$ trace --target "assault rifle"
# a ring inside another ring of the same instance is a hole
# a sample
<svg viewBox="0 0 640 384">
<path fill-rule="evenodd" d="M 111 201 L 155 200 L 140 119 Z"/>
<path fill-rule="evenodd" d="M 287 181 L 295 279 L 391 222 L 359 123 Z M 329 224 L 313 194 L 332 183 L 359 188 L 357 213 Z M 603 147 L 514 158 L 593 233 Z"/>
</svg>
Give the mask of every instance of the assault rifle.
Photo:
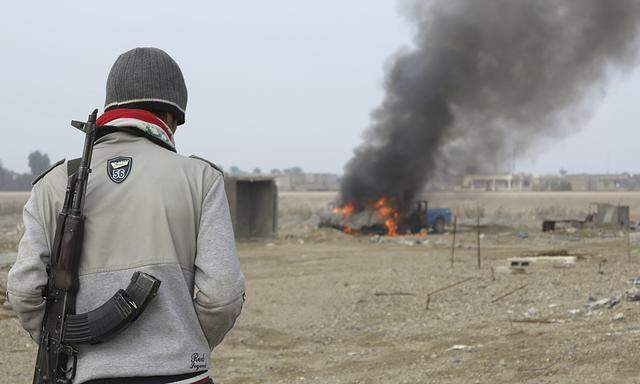
<svg viewBox="0 0 640 384">
<path fill-rule="evenodd" d="M 128 287 L 115 293 L 112 298 L 99 307 L 87 313 L 75 314 L 76 295 L 79 285 L 78 268 L 83 246 L 84 211 L 84 203 L 95 137 L 97 109 L 90 114 L 87 122 L 72 121 L 71 125 L 79 129 L 85 133 L 84 147 L 78 170 L 69 176 L 63 207 L 57 218 L 53 247 L 47 267 L 48 281 L 43 293 L 46 303 L 45 313 L 39 340 L 39 346 L 33 382 L 35 384 L 70 384 L 75 377 L 77 365 L 77 344 L 84 343 L 94 344 L 108 340 L 123 330 L 141 314 L 149 303 L 156 295 L 161 282 L 147 273 L 135 272 Z"/>
</svg>

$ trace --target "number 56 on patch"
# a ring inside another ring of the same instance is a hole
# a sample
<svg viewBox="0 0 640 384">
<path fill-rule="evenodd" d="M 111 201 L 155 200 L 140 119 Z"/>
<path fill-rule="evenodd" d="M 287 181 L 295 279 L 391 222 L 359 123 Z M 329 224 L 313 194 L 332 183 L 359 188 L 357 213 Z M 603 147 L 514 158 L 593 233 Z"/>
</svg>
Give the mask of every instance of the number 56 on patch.
<svg viewBox="0 0 640 384">
<path fill-rule="evenodd" d="M 123 182 L 129 175 L 131 171 L 132 165 L 132 157 L 124 157 L 120 156 L 115 158 L 109 159 L 107 162 L 107 172 L 110 179 L 114 182 L 119 184 Z"/>
</svg>

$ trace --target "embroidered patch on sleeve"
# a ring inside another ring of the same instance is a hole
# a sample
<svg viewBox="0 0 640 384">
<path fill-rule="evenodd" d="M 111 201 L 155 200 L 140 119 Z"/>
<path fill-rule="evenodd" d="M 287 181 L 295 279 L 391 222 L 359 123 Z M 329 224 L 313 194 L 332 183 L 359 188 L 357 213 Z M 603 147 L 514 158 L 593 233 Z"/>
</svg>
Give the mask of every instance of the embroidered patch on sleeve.
<svg viewBox="0 0 640 384">
<path fill-rule="evenodd" d="M 114 182 L 119 184 L 123 182 L 129 175 L 131 171 L 132 167 L 132 157 L 124 157 L 120 156 L 107 160 L 107 172 L 110 179 Z"/>
</svg>

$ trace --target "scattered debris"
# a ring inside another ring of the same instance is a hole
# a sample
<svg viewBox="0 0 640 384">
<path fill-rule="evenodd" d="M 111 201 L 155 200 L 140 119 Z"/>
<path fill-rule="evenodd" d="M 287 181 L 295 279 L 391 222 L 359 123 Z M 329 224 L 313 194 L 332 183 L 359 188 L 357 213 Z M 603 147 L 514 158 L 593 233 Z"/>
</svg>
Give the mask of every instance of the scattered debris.
<svg viewBox="0 0 640 384">
<path fill-rule="evenodd" d="M 614 321 L 619 321 L 624 319 L 624 315 L 621 311 L 620 313 L 617 313 L 613 318 Z"/>
<path fill-rule="evenodd" d="M 540 324 L 556 324 L 563 323 L 563 321 L 558 319 L 536 319 L 530 318 L 528 319 L 514 319 L 509 321 L 512 323 L 521 323 Z"/>
<path fill-rule="evenodd" d="M 398 244 L 403 245 L 413 246 L 417 244 L 418 243 L 414 240 L 412 239 L 402 238 L 397 241 Z"/>
<path fill-rule="evenodd" d="M 616 305 L 620 303 L 621 296 L 618 296 L 616 297 L 611 298 L 609 303 L 608 306 L 609 309 L 614 307 Z"/>
<path fill-rule="evenodd" d="M 563 229 L 568 232 L 569 229 L 573 227 L 574 231 L 570 233 L 575 233 L 575 230 L 584 228 L 584 221 L 568 219 L 564 220 L 544 220 L 542 226 L 542 232 L 552 232 L 557 230 L 555 229 Z"/>
<path fill-rule="evenodd" d="M 546 249 L 548 250 L 536 251 L 525 251 L 521 253 L 521 257 L 534 257 L 538 258 L 543 257 L 567 257 L 571 256 L 576 258 L 578 260 L 584 259 L 585 254 L 573 251 L 570 251 L 566 249 Z"/>
<path fill-rule="evenodd" d="M 414 293 L 406 292 L 375 292 L 374 295 L 377 296 L 418 296 Z"/>
<path fill-rule="evenodd" d="M 531 254 L 524 254 L 523 252 L 523 256 L 571 256 L 572 254 L 566 249 L 552 249 L 550 250 L 546 250 Z"/>
<path fill-rule="evenodd" d="M 630 290 L 626 292 L 625 296 L 626 300 L 633 302 L 638 301 L 640 301 L 640 290 L 637 286 L 633 286 Z"/>
<path fill-rule="evenodd" d="M 543 262 L 549 262 L 572 265 L 576 263 L 578 257 L 574 256 L 535 256 L 533 257 L 518 257 L 510 258 L 509 261 L 511 265 L 518 264 L 521 266 L 528 266 L 532 263 Z"/>
<path fill-rule="evenodd" d="M 516 235 L 517 237 L 521 239 L 525 239 L 529 237 L 529 236 L 528 232 L 524 231 L 519 231 Z"/>
<path fill-rule="evenodd" d="M 529 266 L 530 265 L 530 261 L 525 259 L 517 258 L 511 258 L 513 259 L 509 259 L 510 267 L 513 268 L 523 269 Z"/>
<path fill-rule="evenodd" d="M 479 348 L 476 346 L 458 344 L 460 345 L 455 345 L 448 349 L 447 351 L 463 351 L 472 352 L 477 350 Z"/>
<path fill-rule="evenodd" d="M 553 263 L 553 267 L 563 268 L 572 267 L 583 256 L 579 255 L 570 255 L 568 251 L 564 249 L 559 250 L 551 250 L 534 253 L 527 253 L 523 252 L 523 256 L 510 258 L 508 259 L 509 263 L 509 267 L 512 271 L 512 273 L 524 273 L 528 267 L 535 263 L 543 263 L 548 262 Z"/>
<path fill-rule="evenodd" d="M 535 318 L 538 314 L 538 312 L 536 308 L 529 308 L 525 314 L 525 317 L 530 318 Z"/>
<path fill-rule="evenodd" d="M 412 247 L 415 245 L 421 245 L 425 240 L 419 239 L 408 239 L 405 237 L 404 237 L 399 240 L 398 239 L 398 244 L 403 245 L 407 245 L 411 247 Z M 426 240 L 427 243 L 428 245 L 429 241 L 430 240 Z"/>
<path fill-rule="evenodd" d="M 610 298 L 605 298 L 598 300 L 593 299 L 595 298 L 590 297 L 589 302 L 585 305 L 590 311 L 597 310 L 606 307 L 610 309 L 612 308 L 620 302 L 620 296 L 615 296 Z"/>
<path fill-rule="evenodd" d="M 430 240 L 426 238 L 419 238 L 414 236 L 408 237 L 398 237 L 386 238 L 383 236 L 377 234 L 369 237 L 369 242 L 374 244 L 378 244 L 394 242 L 400 245 L 412 246 L 419 245 L 429 245 Z M 436 244 L 440 244 L 437 241 Z"/>
<path fill-rule="evenodd" d="M 576 315 L 580 313 L 581 313 L 582 310 L 580 309 L 572 309 L 567 312 L 572 315 Z"/>
<path fill-rule="evenodd" d="M 599 300 L 595 300 L 591 297 L 590 296 L 589 301 L 586 305 L 589 310 L 594 310 L 599 309 L 609 304 L 610 299 L 608 298 L 604 298 Z"/>
</svg>

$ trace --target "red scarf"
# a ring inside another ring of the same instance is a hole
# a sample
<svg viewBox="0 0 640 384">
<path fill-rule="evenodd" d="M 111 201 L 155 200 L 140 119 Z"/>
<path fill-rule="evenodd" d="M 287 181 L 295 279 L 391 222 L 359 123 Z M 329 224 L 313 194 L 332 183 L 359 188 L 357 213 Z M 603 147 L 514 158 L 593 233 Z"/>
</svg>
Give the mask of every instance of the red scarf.
<svg viewBox="0 0 640 384">
<path fill-rule="evenodd" d="M 102 126 L 129 127 L 138 129 L 148 135 L 160 140 L 175 150 L 175 144 L 172 133 L 166 123 L 151 112 L 139 109 L 115 109 L 104 113 L 96 121 L 96 126 Z"/>
</svg>

